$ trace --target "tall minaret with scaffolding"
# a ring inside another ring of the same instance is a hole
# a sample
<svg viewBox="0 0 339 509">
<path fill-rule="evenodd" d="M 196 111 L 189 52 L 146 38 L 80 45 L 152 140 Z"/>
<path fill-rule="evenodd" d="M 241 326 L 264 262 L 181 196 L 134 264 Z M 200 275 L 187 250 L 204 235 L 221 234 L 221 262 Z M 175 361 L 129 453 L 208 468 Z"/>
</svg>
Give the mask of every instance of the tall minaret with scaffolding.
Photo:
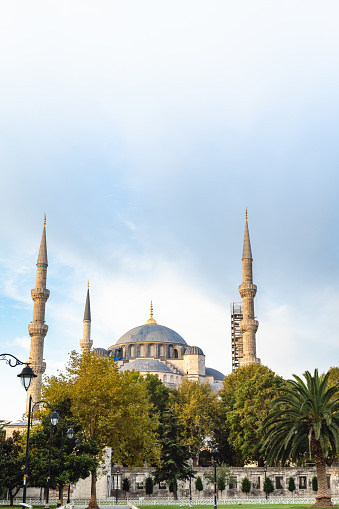
<svg viewBox="0 0 339 509">
<path fill-rule="evenodd" d="M 83 321 L 83 337 L 80 341 L 80 345 L 82 353 L 83 353 L 90 350 L 93 344 L 93 342 L 91 339 L 91 319 L 90 302 L 89 285 L 89 281 L 88 283 L 87 295 L 86 300 L 85 309 Z"/>
<path fill-rule="evenodd" d="M 254 315 L 254 300 L 257 290 L 257 286 L 253 284 L 252 265 L 253 260 L 252 256 L 247 217 L 247 209 L 245 218 L 246 217 L 243 249 L 242 262 L 242 283 L 239 287 L 239 292 L 242 299 L 242 319 L 239 324 L 240 329 L 242 336 L 242 357 L 239 356 L 239 367 L 246 366 L 252 364 L 260 364 L 260 359 L 256 357 L 256 334 L 259 324 Z"/>
<path fill-rule="evenodd" d="M 38 400 L 42 376 L 46 368 L 46 364 L 43 359 L 44 344 L 44 340 L 49 327 L 45 324 L 45 306 L 50 294 L 49 290 L 46 289 L 47 271 L 48 264 L 47 257 L 46 230 L 46 217 L 45 215 L 42 237 L 37 262 L 36 288 L 31 290 L 31 295 L 34 302 L 33 321 L 29 324 L 28 328 L 31 339 L 29 364 L 37 376 L 33 379 L 32 383 L 27 392 L 26 409 L 26 414 L 28 411 L 29 397 L 32 396 L 32 404 L 36 403 Z"/>
</svg>

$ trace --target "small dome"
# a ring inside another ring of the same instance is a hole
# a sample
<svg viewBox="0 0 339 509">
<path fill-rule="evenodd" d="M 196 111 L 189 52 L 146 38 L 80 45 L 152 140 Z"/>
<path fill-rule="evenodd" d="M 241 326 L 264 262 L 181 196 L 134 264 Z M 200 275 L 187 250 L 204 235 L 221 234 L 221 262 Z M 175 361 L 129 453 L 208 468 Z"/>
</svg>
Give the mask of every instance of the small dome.
<svg viewBox="0 0 339 509">
<path fill-rule="evenodd" d="M 186 341 L 177 333 L 173 330 L 167 327 L 161 325 L 155 324 L 148 324 L 136 327 L 125 333 L 116 343 L 116 344 L 110 347 L 111 350 L 115 345 L 142 342 L 157 343 L 167 343 L 187 345 Z"/>
<path fill-rule="evenodd" d="M 137 360 L 124 364 L 120 369 L 121 371 L 130 370 L 130 371 L 134 370 L 144 372 L 160 372 L 173 374 L 174 372 L 165 364 L 159 361 L 152 359 L 137 359 Z"/>
<path fill-rule="evenodd" d="M 111 356 L 111 352 L 103 348 L 95 348 L 94 350 L 97 355 L 100 356 L 104 357 L 106 356 L 110 357 Z"/>
<path fill-rule="evenodd" d="M 225 376 L 222 373 L 215 369 L 211 368 L 206 368 L 205 371 L 205 376 L 208 377 L 212 377 L 216 380 L 224 380 Z"/>
<path fill-rule="evenodd" d="M 189 347 L 185 350 L 184 355 L 204 355 L 202 349 L 196 346 L 192 346 L 190 347 Z"/>
</svg>

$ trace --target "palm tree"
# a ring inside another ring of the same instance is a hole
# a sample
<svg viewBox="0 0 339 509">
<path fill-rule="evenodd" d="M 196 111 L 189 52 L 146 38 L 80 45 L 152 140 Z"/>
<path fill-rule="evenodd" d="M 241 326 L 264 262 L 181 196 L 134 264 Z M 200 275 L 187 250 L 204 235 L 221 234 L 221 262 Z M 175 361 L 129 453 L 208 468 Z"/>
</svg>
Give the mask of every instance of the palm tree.
<svg viewBox="0 0 339 509">
<path fill-rule="evenodd" d="M 335 396 L 338 390 L 337 386 L 329 388 L 328 383 L 329 373 L 319 376 L 316 368 L 313 376 L 307 371 L 303 374 L 306 384 L 299 376 L 293 375 L 294 380 L 289 380 L 287 387 L 281 389 L 280 396 L 272 401 L 272 409 L 263 423 L 266 433 L 264 445 L 267 453 L 267 462 L 272 464 L 285 463 L 287 459 L 295 461 L 300 453 L 305 453 L 305 439 L 308 440 L 310 455 L 312 450 L 317 473 L 318 481 L 318 491 L 315 506 L 333 506 L 327 484 L 326 467 L 325 459 L 330 446 L 334 455 L 339 449 L 339 401 Z"/>
</svg>

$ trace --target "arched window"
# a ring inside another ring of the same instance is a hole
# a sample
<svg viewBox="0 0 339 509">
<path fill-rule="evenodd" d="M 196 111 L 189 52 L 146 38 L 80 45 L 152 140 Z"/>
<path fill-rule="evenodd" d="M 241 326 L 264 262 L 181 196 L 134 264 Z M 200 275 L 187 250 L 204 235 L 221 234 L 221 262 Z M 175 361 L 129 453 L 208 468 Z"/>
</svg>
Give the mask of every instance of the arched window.
<svg viewBox="0 0 339 509">
<path fill-rule="evenodd" d="M 140 357 L 141 355 L 141 348 L 139 344 L 137 347 L 136 345 L 136 357 Z"/>
<path fill-rule="evenodd" d="M 158 349 L 158 353 L 159 357 L 164 357 L 164 347 L 163 345 L 159 345 Z"/>
<path fill-rule="evenodd" d="M 172 374 L 170 377 L 170 383 L 174 383 L 174 377 Z"/>
<path fill-rule="evenodd" d="M 174 349 L 174 358 L 178 359 L 178 350 L 176 349 Z"/>
<path fill-rule="evenodd" d="M 133 358 L 134 356 L 134 345 L 129 345 L 129 358 Z"/>
<path fill-rule="evenodd" d="M 163 382 L 166 383 L 167 379 L 166 373 L 164 376 L 163 374 Z"/>
<path fill-rule="evenodd" d="M 153 345 L 149 344 L 148 346 L 147 344 L 147 357 L 152 357 Z"/>
</svg>

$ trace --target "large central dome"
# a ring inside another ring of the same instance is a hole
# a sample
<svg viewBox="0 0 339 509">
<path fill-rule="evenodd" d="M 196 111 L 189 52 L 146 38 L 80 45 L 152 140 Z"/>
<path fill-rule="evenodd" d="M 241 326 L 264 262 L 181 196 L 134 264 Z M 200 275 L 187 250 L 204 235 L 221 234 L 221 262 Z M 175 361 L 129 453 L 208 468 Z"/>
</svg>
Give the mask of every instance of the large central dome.
<svg viewBox="0 0 339 509">
<path fill-rule="evenodd" d="M 116 345 L 121 344 L 136 343 L 140 342 L 155 343 L 167 343 L 187 345 L 186 341 L 175 331 L 167 327 L 161 325 L 155 324 L 146 324 L 134 328 L 124 334 L 116 343 Z"/>
</svg>

